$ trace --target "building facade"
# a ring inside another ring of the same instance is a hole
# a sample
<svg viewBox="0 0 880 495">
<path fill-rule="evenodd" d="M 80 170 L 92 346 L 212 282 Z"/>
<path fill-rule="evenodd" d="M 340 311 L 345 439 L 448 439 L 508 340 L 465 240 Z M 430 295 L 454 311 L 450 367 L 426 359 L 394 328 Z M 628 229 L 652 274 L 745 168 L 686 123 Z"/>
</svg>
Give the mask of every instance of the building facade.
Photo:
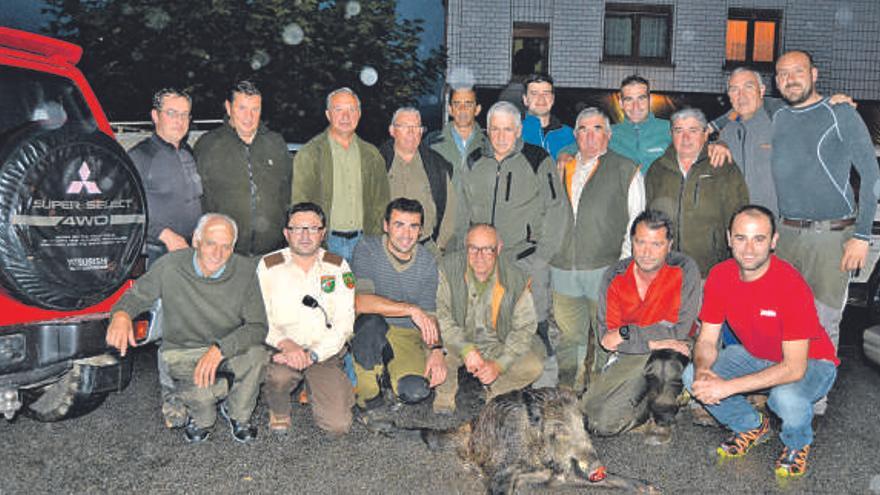
<svg viewBox="0 0 880 495">
<path fill-rule="evenodd" d="M 880 54 L 880 0 L 618 0 L 610 3 L 603 0 L 447 0 L 447 40 L 449 73 L 465 70 L 480 87 L 502 87 L 522 73 L 537 70 L 551 74 L 560 88 L 617 89 L 622 78 L 637 73 L 650 80 L 655 91 L 682 93 L 723 93 L 729 72 L 738 64 L 759 67 L 771 87 L 774 60 L 786 50 L 803 49 L 812 53 L 820 72 L 819 91 L 826 94 L 843 91 L 860 100 L 880 100 L 880 86 L 876 76 Z"/>
</svg>

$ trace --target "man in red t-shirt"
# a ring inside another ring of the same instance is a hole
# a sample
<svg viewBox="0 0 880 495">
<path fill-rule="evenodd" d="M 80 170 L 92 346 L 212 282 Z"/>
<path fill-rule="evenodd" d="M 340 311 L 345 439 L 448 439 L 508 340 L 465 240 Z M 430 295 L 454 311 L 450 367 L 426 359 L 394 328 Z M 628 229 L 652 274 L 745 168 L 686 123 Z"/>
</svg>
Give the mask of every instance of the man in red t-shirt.
<svg viewBox="0 0 880 495">
<path fill-rule="evenodd" d="M 700 273 L 696 263 L 685 254 L 672 250 L 672 226 L 669 217 L 657 210 L 645 210 L 634 219 L 629 231 L 632 242 L 632 256 L 619 261 L 605 272 L 599 291 L 598 312 L 598 331 L 603 349 L 609 353 L 601 370 L 590 377 L 590 384 L 580 403 L 590 430 L 597 435 L 615 435 L 641 425 L 651 418 L 645 442 L 653 446 L 671 441 L 671 425 L 678 410 L 677 397 L 682 391 L 681 376 L 690 355 L 689 335 L 700 306 Z"/>
<path fill-rule="evenodd" d="M 834 347 L 818 320 L 811 290 L 799 273 L 788 263 L 771 254 L 778 239 L 773 214 L 762 206 L 746 205 L 733 215 L 728 231 L 728 242 L 734 258 L 718 264 L 711 271 L 704 286 L 704 302 L 700 316 L 702 324 L 694 350 L 694 361 L 686 370 L 683 378 L 685 385 L 716 419 L 733 431 L 733 435 L 721 444 L 717 451 L 723 457 L 740 457 L 753 446 L 768 439 L 769 431 L 768 418 L 754 409 L 746 399 L 745 393 L 769 390 L 767 405 L 782 421 L 780 436 L 785 448 L 774 465 L 778 476 L 797 476 L 805 474 L 812 436 L 813 404 L 828 393 L 836 377 L 837 358 Z M 717 347 L 721 326 L 726 320 L 742 344 L 728 346 L 719 351 Z"/>
</svg>

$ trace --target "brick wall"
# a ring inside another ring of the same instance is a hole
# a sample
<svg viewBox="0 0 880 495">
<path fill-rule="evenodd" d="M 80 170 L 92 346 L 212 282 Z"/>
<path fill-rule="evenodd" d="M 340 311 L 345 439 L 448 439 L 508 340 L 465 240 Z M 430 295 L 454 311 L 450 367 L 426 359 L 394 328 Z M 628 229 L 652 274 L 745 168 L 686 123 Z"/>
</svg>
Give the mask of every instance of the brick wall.
<svg viewBox="0 0 880 495">
<path fill-rule="evenodd" d="M 615 89 L 623 77 L 637 72 L 652 81 L 652 86 L 660 91 L 717 93 L 723 91 L 728 73 L 724 71 L 726 23 L 729 8 L 779 9 L 783 11 L 780 42 L 782 49 L 807 49 L 813 53 L 820 72 L 819 90 L 824 93 L 846 92 L 858 99 L 880 100 L 880 85 L 876 76 L 880 54 L 880 0 L 617 0 L 616 3 L 673 5 L 672 67 L 638 66 L 602 62 L 604 0 L 449 0 L 448 39 L 450 71 L 466 68 L 472 72 L 477 84 L 485 86 L 502 86 L 508 82 L 510 75 L 512 24 L 516 22 L 542 22 L 550 24 L 550 71 L 560 87 L 578 87 L 598 89 Z"/>
</svg>

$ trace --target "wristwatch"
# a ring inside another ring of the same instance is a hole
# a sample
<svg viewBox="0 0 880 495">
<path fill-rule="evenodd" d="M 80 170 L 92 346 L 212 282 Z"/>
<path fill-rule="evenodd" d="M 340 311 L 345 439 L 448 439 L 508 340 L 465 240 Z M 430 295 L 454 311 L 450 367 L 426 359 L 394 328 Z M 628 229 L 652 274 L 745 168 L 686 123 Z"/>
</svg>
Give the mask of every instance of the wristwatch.
<svg viewBox="0 0 880 495">
<path fill-rule="evenodd" d="M 620 336 L 623 340 L 629 340 L 630 333 L 630 329 L 628 325 L 625 325 L 620 327 L 618 331 Z"/>
<path fill-rule="evenodd" d="M 444 347 L 442 343 L 432 345 L 429 349 L 430 349 L 431 351 L 440 349 L 442 353 L 445 357 L 448 353 L 447 349 Z"/>
<path fill-rule="evenodd" d="M 317 363 L 319 359 L 318 356 L 315 351 L 311 350 L 308 353 L 313 363 Z"/>
</svg>

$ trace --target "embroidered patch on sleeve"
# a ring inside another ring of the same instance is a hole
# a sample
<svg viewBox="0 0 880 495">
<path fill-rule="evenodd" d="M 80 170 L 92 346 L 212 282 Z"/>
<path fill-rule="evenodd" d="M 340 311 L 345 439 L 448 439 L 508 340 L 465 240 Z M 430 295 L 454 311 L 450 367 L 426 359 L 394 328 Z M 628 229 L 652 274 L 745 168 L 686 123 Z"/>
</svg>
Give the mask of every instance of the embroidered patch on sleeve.
<svg viewBox="0 0 880 495">
<path fill-rule="evenodd" d="M 322 275 L 320 281 L 321 285 L 321 289 L 326 293 L 332 293 L 335 289 L 335 275 Z"/>
<path fill-rule="evenodd" d="M 345 272 L 342 276 L 345 286 L 349 289 L 354 289 L 356 284 L 356 280 L 354 274 L 351 272 Z"/>
</svg>

